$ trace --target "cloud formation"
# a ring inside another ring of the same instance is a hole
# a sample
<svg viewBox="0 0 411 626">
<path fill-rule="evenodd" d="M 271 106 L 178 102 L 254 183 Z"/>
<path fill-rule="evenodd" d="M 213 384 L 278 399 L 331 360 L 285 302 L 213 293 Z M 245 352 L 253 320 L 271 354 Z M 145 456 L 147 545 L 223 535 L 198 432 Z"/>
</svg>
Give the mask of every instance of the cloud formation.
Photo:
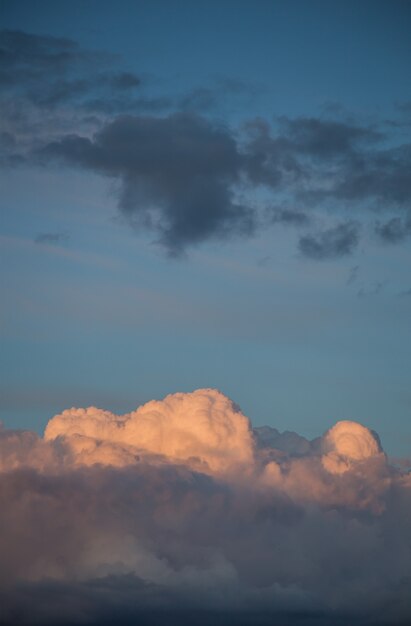
<svg viewBox="0 0 411 626">
<path fill-rule="evenodd" d="M 341 223 L 336 226 L 314 234 L 309 234 L 301 237 L 299 241 L 299 248 L 301 253 L 306 256 L 313 259 L 320 260 L 334 258 L 348 255 L 354 250 L 358 243 L 359 237 L 359 228 L 357 222 L 352 222 Z"/>
<path fill-rule="evenodd" d="M 370 216 L 378 210 L 379 217 L 373 228 L 382 242 L 399 244 L 410 236 L 411 168 L 411 146 L 408 126 L 403 126 L 399 137 L 395 124 L 363 121 L 337 110 L 318 117 L 310 116 L 246 119 L 235 128 L 214 119 L 219 91 L 226 94 L 251 94 L 255 88 L 228 77 L 222 78 L 209 85 L 200 85 L 185 94 L 160 93 L 129 69 L 109 52 L 86 50 L 71 40 L 16 31 L 0 31 L 0 82 L 2 89 L 0 104 L 3 121 L 1 162 L 5 167 L 38 164 L 53 166 L 57 163 L 94 171 L 114 180 L 118 186 L 118 209 L 132 228 L 149 232 L 168 254 L 179 256 L 191 247 L 210 240 L 223 240 L 235 236 L 252 236 L 257 229 L 278 223 L 308 230 L 297 242 L 301 255 L 324 261 L 354 253 L 360 237 L 359 225 L 369 228 Z M 327 231 L 318 231 L 324 211 L 332 218 Z"/>
<path fill-rule="evenodd" d="M 35 35 L 21 31 L 3 30 L 0 33 L 0 84 L 8 96 L 30 102 L 34 105 L 52 109 L 57 106 L 73 104 L 90 108 L 97 97 L 103 98 L 108 102 L 118 94 L 127 99 L 130 92 L 141 84 L 141 79 L 132 72 L 121 70 L 106 70 L 107 65 L 113 65 L 115 60 L 114 56 L 106 52 L 89 51 L 82 48 L 72 39 L 43 35 Z"/>
<path fill-rule="evenodd" d="M 178 113 L 161 118 L 150 116 L 122 116 L 107 124 L 90 139 L 73 134 L 49 145 L 41 151 L 41 157 L 48 160 L 59 159 L 121 180 L 119 206 L 122 212 L 132 224 L 149 228 L 158 233 L 161 242 L 170 253 L 178 254 L 189 244 L 197 243 L 211 237 L 227 237 L 236 231 L 240 233 L 251 233 L 255 219 L 249 208 L 236 202 L 232 187 L 239 180 L 242 160 L 237 144 L 228 130 L 194 114 Z"/>
<path fill-rule="evenodd" d="M 179 393 L 144 405 L 121 417 L 100 409 L 68 409 L 48 422 L 44 438 L 26 431 L 0 431 L 0 554 L 0 596 L 5 623 L 133 623 L 153 624 L 163 620 L 164 612 L 177 623 L 220 623 L 267 624 L 275 620 L 285 624 L 406 624 L 411 616 L 409 580 L 411 574 L 409 558 L 410 538 L 407 517 L 411 510 L 411 477 L 390 466 L 377 436 L 362 424 L 341 421 L 314 442 L 291 432 L 282 433 L 271 427 L 254 428 L 235 403 L 216 390 L 203 389 L 187 394 Z"/>
</svg>

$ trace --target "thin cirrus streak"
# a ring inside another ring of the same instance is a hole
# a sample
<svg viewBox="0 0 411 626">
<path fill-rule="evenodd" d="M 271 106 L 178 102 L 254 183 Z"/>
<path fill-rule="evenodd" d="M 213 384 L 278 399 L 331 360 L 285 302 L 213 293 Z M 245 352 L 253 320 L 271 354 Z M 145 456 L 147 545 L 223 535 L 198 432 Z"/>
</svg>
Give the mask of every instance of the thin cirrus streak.
<svg viewBox="0 0 411 626">
<path fill-rule="evenodd" d="M 201 389 L 194 392 L 170 395 L 161 401 L 152 401 L 123 416 L 95 408 L 66 410 L 49 421 L 43 438 L 29 431 L 0 430 L 0 600 L 3 623 L 159 623 L 158 614 L 176 616 L 167 623 L 191 623 L 194 614 L 212 622 L 216 615 L 226 615 L 224 623 L 271 623 L 275 616 L 283 624 L 407 624 L 411 617 L 410 585 L 411 573 L 410 549 L 411 475 L 389 465 L 377 435 L 361 424 L 342 420 L 316 441 L 309 441 L 293 432 L 280 433 L 271 427 L 252 428 L 250 421 L 232 401 L 215 389 Z"/>
</svg>

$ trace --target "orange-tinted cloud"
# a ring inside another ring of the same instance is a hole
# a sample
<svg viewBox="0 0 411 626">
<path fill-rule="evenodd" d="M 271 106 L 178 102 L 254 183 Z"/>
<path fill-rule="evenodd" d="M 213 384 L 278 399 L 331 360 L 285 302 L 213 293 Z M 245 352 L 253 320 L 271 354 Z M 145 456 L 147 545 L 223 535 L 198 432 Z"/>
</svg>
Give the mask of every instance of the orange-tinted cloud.
<svg viewBox="0 0 411 626">
<path fill-rule="evenodd" d="M 251 615 L 255 625 L 263 614 L 281 622 L 284 610 L 289 624 L 300 624 L 295 614 L 334 616 L 350 613 L 350 624 L 360 624 L 363 615 L 369 622 L 380 615 L 388 624 L 405 623 L 411 616 L 410 593 L 405 582 L 411 575 L 408 520 L 411 510 L 411 484 L 409 476 L 390 466 L 375 433 L 358 423 L 342 421 L 312 443 L 293 433 L 281 434 L 273 428 L 255 429 L 235 404 L 217 390 L 201 389 L 189 394 L 176 393 L 160 401 L 152 401 L 121 417 L 100 409 L 70 409 L 50 420 L 43 438 L 24 431 L 0 431 L 0 595 L 6 621 L 53 623 L 77 622 L 106 623 L 128 619 L 145 622 L 147 612 L 158 610 L 217 611 Z"/>
</svg>

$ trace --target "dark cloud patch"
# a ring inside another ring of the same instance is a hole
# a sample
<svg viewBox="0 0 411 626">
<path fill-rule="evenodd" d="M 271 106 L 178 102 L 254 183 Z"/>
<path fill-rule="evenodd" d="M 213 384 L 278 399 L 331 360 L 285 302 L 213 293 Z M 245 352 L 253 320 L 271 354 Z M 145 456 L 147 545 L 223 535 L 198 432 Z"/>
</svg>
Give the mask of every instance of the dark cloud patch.
<svg viewBox="0 0 411 626">
<path fill-rule="evenodd" d="M 65 243 L 69 240 L 69 235 L 65 232 L 52 233 L 51 231 L 46 233 L 41 233 L 37 234 L 34 240 L 35 244 L 47 244 L 54 245 L 58 244 Z"/>
<path fill-rule="evenodd" d="M 187 597 L 184 598 L 159 585 L 149 584 L 135 576 L 126 575 L 115 577 L 111 576 L 83 582 L 58 582 L 54 581 L 26 584 L 22 584 L 6 593 L 0 593 L 3 610 L 2 626 L 12 626 L 22 624 L 40 623 L 45 626 L 60 624 L 68 626 L 86 623 L 92 626 L 111 626 L 115 624 L 122 626 L 225 626 L 272 626 L 277 623 L 283 626 L 344 626 L 348 623 L 352 626 L 408 626 L 406 619 L 398 619 L 391 623 L 376 617 L 371 618 L 354 611 L 303 610 L 291 607 L 287 610 L 248 608 L 243 609 L 193 608 L 187 607 Z"/>
<path fill-rule="evenodd" d="M 359 240 L 359 225 L 355 222 L 346 222 L 321 232 L 304 236 L 300 238 L 299 243 L 300 252 L 306 257 L 317 260 L 331 259 L 345 256 L 351 254 L 357 245 Z"/>
<path fill-rule="evenodd" d="M 392 209 L 393 206 L 408 207 L 411 200 L 411 144 L 406 144 L 390 149 L 355 154 L 340 172 L 334 185 L 326 195 L 340 199 L 351 201 L 356 200 L 361 201 L 376 201 L 385 205 L 385 209 Z"/>
<path fill-rule="evenodd" d="M 233 185 L 238 181 L 242 165 L 242 158 L 234 139 L 228 130 L 193 114 L 178 113 L 164 118 L 132 116 L 119 117 L 105 126 L 91 139 L 74 135 L 64 137 L 61 141 L 50 144 L 41 151 L 41 158 L 55 158 L 117 178 L 121 183 L 119 207 L 124 216 L 136 227 L 149 227 L 158 234 L 160 243 L 172 254 L 180 254 L 186 246 L 214 237 L 224 238 L 236 233 L 250 234 L 254 226 L 254 217 L 250 209 L 236 202 L 233 193 Z"/>
<path fill-rule="evenodd" d="M 342 121 L 309 117 L 301 117 L 296 119 L 280 118 L 284 134 L 292 143 L 291 150 L 301 154 L 306 154 L 312 157 L 323 159 L 346 156 L 355 152 L 358 145 L 364 143 L 372 143 L 382 138 L 381 133 L 372 128 L 349 124 Z"/>
<path fill-rule="evenodd" d="M 152 89 L 137 74 L 119 66 L 120 60 L 109 53 L 86 50 L 70 39 L 3 30 L 0 34 L 0 84 L 3 88 L 0 104 L 4 127 L 1 137 L 1 165 L 9 167 L 32 163 L 40 155 L 44 162 L 63 161 L 116 179 L 119 184 L 119 210 L 134 228 L 152 230 L 155 240 L 171 254 L 179 255 L 188 247 L 210 239 L 225 239 L 233 235 L 251 235 L 257 226 L 279 223 L 296 227 L 307 226 L 324 207 L 341 215 L 341 208 L 351 212 L 345 224 L 321 233 L 307 235 L 299 240 L 300 251 L 306 256 L 320 260 L 350 254 L 358 241 L 358 228 L 353 224 L 367 221 L 367 212 L 378 210 L 382 217 L 374 228 L 380 240 L 391 243 L 402 242 L 411 232 L 409 213 L 411 202 L 411 146 L 406 125 L 400 137 L 385 123 L 371 125 L 349 116 L 337 106 L 328 107 L 320 117 L 277 118 L 273 123 L 260 118 L 248 120 L 239 130 L 224 127 L 210 119 L 228 96 L 251 98 L 259 88 L 230 77 L 213 77 L 208 85 L 198 87 L 185 94 L 162 94 Z M 408 111 L 408 103 L 403 103 L 402 112 Z"/>
<path fill-rule="evenodd" d="M 75 42 L 69 39 L 49 36 L 39 36 L 20 31 L 2 30 L 0 34 L 0 81 L 3 86 L 21 84 L 23 80 L 28 81 L 39 78 L 43 73 L 52 72 L 52 73 L 65 71 L 74 63 L 85 60 L 88 56 L 79 47 Z"/>
<path fill-rule="evenodd" d="M 336 119 L 310 118 L 280 118 L 278 133 L 269 140 L 269 132 L 260 124 L 259 138 L 255 143 L 254 153 L 265 153 L 265 160 L 272 177 L 266 176 L 263 183 L 271 185 L 273 173 L 277 173 L 275 183 L 286 181 L 293 194 L 303 202 L 315 207 L 324 203 L 342 204 L 358 211 L 366 211 L 370 209 L 391 210 L 397 207 L 402 210 L 408 210 L 411 202 L 411 144 L 406 142 L 400 145 L 381 130 L 382 126 L 373 126 L 350 123 Z M 294 173 L 293 180 L 278 176 L 278 159 L 272 157 L 280 152 L 282 164 L 288 163 L 288 170 Z M 271 154 L 271 161 L 267 160 L 267 154 Z"/>
<path fill-rule="evenodd" d="M 375 230 L 380 239 L 387 243 L 395 244 L 402 241 L 411 235 L 411 217 L 404 219 L 397 217 L 395 217 L 383 223 L 376 223 Z"/>
<path fill-rule="evenodd" d="M 82 49 L 77 43 L 69 39 L 49 36 L 40 36 L 18 31 L 2 30 L 0 34 L 0 84 L 3 88 L 3 98 L 8 97 L 19 100 L 22 107 L 26 103 L 40 107 L 52 108 L 64 104 L 73 104 L 81 106 L 103 96 L 109 102 L 117 92 L 124 98 L 130 98 L 134 89 L 140 86 L 142 80 L 132 72 L 115 70 L 107 71 L 105 67 L 116 64 L 115 56 L 105 52 L 96 52 Z M 132 106 L 132 100 L 127 100 L 128 106 Z"/>
<path fill-rule="evenodd" d="M 269 122 L 259 118 L 246 123 L 245 128 L 247 139 L 244 150 L 245 167 L 248 179 L 255 185 L 263 185 L 275 190 L 286 185 L 291 186 L 296 185 L 304 176 L 304 168 L 299 162 L 289 137 L 283 136 L 274 136 Z"/>
<path fill-rule="evenodd" d="M 117 178 L 120 182 L 119 209 L 136 228 L 148 228 L 157 234 L 157 239 L 171 254 L 178 255 L 187 247 L 211 238 L 223 239 L 235 234 L 251 234 L 260 222 L 259 212 L 249 197 L 257 188 L 265 188 L 282 198 L 286 197 L 299 199 L 299 210 L 283 206 L 264 210 L 269 221 L 299 227 L 308 225 L 316 209 L 327 200 L 331 209 L 342 202 L 356 208 L 356 221 L 350 220 L 322 233 L 307 235 L 300 239 L 299 248 L 305 256 L 322 260 L 350 254 L 359 241 L 359 220 L 362 211 L 369 211 L 374 202 L 384 200 L 390 209 L 394 206 L 404 208 L 411 193 L 411 179 L 408 175 L 408 150 L 404 147 L 380 151 L 373 145 L 382 138 L 375 129 L 310 118 L 282 120 L 279 134 L 264 120 L 258 119 L 247 123 L 241 136 L 199 114 L 187 112 L 170 114 L 166 117 L 127 115 L 117 117 L 107 123 L 91 138 L 79 134 L 65 135 L 60 140 L 50 143 L 40 151 L 43 157 L 58 159 Z M 381 238 L 394 243 L 408 235 L 408 222 L 396 218 L 376 229 Z M 238 189 L 245 200 L 237 201 Z"/>
</svg>

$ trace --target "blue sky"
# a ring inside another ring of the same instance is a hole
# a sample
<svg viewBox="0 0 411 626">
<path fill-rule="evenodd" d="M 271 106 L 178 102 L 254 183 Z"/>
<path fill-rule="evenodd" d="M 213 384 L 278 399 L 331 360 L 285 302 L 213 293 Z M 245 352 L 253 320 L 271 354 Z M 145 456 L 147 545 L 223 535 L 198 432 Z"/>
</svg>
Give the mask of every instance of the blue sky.
<svg viewBox="0 0 411 626">
<path fill-rule="evenodd" d="M 411 447 L 411 324 L 411 212 L 411 154 L 410 5 L 406 2 L 34 2 L 4 1 L 1 8 L 2 46 L 7 48 L 2 107 L 1 286 L 2 290 L 0 416 L 7 426 L 41 429 L 53 414 L 69 406 L 92 404 L 118 412 L 172 392 L 215 386 L 233 398 L 257 425 L 265 423 L 313 437 L 340 419 L 355 419 L 378 431 L 389 454 L 408 455 Z M 63 50 L 64 59 L 52 57 Z"/>
</svg>

